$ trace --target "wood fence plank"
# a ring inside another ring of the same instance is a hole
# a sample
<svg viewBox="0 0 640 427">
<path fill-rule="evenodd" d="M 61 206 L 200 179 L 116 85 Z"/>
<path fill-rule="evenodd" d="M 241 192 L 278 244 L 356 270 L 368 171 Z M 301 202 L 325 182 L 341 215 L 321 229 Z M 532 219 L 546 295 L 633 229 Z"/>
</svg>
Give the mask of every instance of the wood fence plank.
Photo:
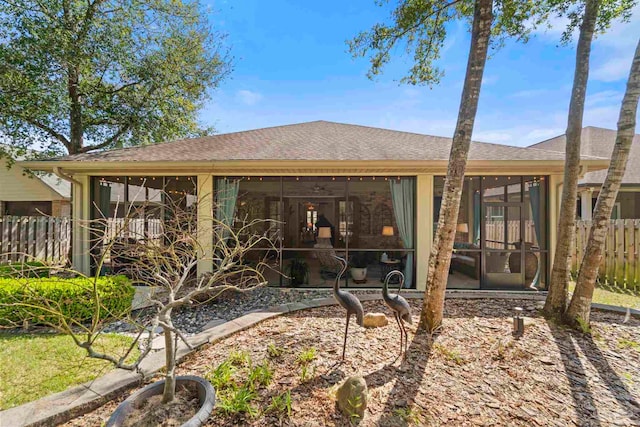
<svg viewBox="0 0 640 427">
<path fill-rule="evenodd" d="M 6 216 L 1 218 L 2 223 L 0 221 L 2 235 L 1 237 L 2 239 L 0 249 L 0 262 L 6 263 L 9 262 L 9 258 L 8 253 L 10 250 L 10 218 Z"/>
<path fill-rule="evenodd" d="M 634 253 L 635 251 L 634 258 L 634 285 L 636 289 L 640 289 L 640 219 L 634 219 Z"/>
<path fill-rule="evenodd" d="M 46 245 L 47 249 L 46 260 L 50 262 L 54 261 L 53 253 L 54 239 L 53 228 L 54 230 L 53 223 L 54 223 L 53 218 L 48 218 L 47 225 L 47 236 Z"/>
<path fill-rule="evenodd" d="M 36 242 L 35 257 L 40 260 L 46 260 L 46 225 L 47 217 L 38 217 L 36 221 Z"/>
<path fill-rule="evenodd" d="M 35 258 L 35 239 L 36 221 L 36 217 L 31 216 L 28 220 L 28 251 L 27 251 L 30 258 Z"/>
</svg>

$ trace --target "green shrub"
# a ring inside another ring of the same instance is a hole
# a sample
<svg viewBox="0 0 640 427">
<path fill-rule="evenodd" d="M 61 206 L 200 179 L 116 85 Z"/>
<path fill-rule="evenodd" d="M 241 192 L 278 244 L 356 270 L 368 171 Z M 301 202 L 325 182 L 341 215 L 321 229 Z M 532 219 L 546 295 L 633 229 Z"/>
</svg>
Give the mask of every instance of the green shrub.
<svg viewBox="0 0 640 427">
<path fill-rule="evenodd" d="M 82 322 L 92 319 L 95 310 L 94 285 L 93 278 L 81 278 L 65 279 L 64 278 L 0 278 L 0 324 L 4 325 L 21 324 L 25 321 L 34 324 L 58 324 L 61 314 L 64 318 Z M 115 318 L 123 317 L 130 310 L 135 290 L 131 285 L 129 279 L 123 276 L 98 277 L 96 287 L 100 302 L 100 319 Z"/>
<path fill-rule="evenodd" d="M 50 267 L 41 262 L 31 261 L 32 262 L 17 263 L 2 265 L 0 265 L 0 278 L 28 278 L 49 277 L 50 273 Z"/>
</svg>

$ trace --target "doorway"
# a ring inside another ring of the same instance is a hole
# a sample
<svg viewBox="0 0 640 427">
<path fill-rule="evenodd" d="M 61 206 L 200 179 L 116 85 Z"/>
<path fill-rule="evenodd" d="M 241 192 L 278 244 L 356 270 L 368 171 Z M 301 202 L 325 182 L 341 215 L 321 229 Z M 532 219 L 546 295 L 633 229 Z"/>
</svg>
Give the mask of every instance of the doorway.
<svg viewBox="0 0 640 427">
<path fill-rule="evenodd" d="M 524 285 L 524 271 L 521 267 L 524 263 L 523 227 L 524 219 L 524 207 L 522 202 L 491 202 L 483 204 L 481 243 L 483 254 L 481 258 L 483 264 L 482 269 L 481 289 L 522 289 Z"/>
</svg>

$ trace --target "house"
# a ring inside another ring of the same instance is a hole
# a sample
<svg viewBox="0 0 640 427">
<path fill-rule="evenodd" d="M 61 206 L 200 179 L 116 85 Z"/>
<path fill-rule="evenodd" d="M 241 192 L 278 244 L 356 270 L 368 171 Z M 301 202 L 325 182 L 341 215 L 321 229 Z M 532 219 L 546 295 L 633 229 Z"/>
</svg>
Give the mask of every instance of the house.
<svg viewBox="0 0 640 427">
<path fill-rule="evenodd" d="M 640 218 L 640 134 L 635 134 L 628 163 L 612 214 L 612 219 L 635 219 Z M 606 178 L 607 168 L 591 171 L 586 171 L 579 181 L 579 201 L 577 215 L 579 219 L 590 220 L 601 187 Z M 611 159 L 616 137 L 618 131 L 595 127 L 583 127 L 581 135 L 581 154 Z M 566 135 L 561 135 L 530 146 L 533 148 L 565 152 Z"/>
<path fill-rule="evenodd" d="M 140 216 L 145 233 L 161 233 L 160 216 L 153 211 L 153 203 L 164 194 L 185 197 L 186 205 L 198 213 L 200 244 L 206 253 L 212 253 L 213 239 L 210 224 L 211 207 L 217 202 L 219 212 L 235 212 L 236 217 L 278 220 L 278 228 L 273 235 L 280 250 L 270 258 L 277 271 L 267 277 L 275 285 L 331 286 L 335 278 L 334 253 L 367 266 L 367 276 L 346 277 L 347 286 L 379 287 L 386 271 L 403 269 L 409 286 L 424 290 L 431 246 L 440 205 L 451 143 L 449 138 L 322 121 L 315 121 L 101 152 L 87 153 L 49 160 L 25 162 L 21 165 L 65 176 L 74 181 L 73 218 L 123 217 L 131 204 L 147 201 L 151 209 Z M 470 151 L 457 230 L 458 237 L 450 271 L 449 287 L 470 289 L 545 289 L 554 252 L 555 233 L 564 166 L 564 154 L 556 151 L 473 142 Z M 76 268 L 87 273 L 95 267 L 89 254 L 90 238 L 87 230 L 74 224 L 73 261 Z M 309 279 L 300 283 L 281 275 L 302 258 L 309 267 Z M 580 164 L 589 171 L 607 168 L 608 159 L 584 154 Z M 213 263 L 204 257 L 198 265 L 199 274 L 212 270 Z M 257 248 L 256 259 L 266 255 Z"/>
<path fill-rule="evenodd" d="M 9 167 L 5 166 L 4 159 L 0 159 L 0 216 L 6 215 L 13 216 L 30 216 L 47 215 L 57 217 L 70 216 L 71 208 L 70 204 L 71 186 L 69 182 L 49 173 L 34 175 L 26 174 L 24 168 L 16 164 Z"/>
</svg>

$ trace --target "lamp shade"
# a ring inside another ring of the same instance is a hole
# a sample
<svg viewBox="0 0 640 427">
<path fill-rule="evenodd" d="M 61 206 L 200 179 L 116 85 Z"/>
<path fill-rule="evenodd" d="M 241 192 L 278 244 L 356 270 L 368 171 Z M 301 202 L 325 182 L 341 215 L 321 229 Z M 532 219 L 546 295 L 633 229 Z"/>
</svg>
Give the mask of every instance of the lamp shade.
<svg viewBox="0 0 640 427">
<path fill-rule="evenodd" d="M 394 234 L 394 230 L 392 226 L 383 226 L 382 231 L 382 235 L 385 236 L 393 236 Z"/>
<path fill-rule="evenodd" d="M 329 227 L 319 227 L 318 230 L 318 238 L 331 238 L 331 228 Z"/>
<path fill-rule="evenodd" d="M 468 233 L 469 231 L 468 224 L 466 223 L 458 223 L 456 227 L 456 231 L 459 232 L 464 233 Z"/>
</svg>

